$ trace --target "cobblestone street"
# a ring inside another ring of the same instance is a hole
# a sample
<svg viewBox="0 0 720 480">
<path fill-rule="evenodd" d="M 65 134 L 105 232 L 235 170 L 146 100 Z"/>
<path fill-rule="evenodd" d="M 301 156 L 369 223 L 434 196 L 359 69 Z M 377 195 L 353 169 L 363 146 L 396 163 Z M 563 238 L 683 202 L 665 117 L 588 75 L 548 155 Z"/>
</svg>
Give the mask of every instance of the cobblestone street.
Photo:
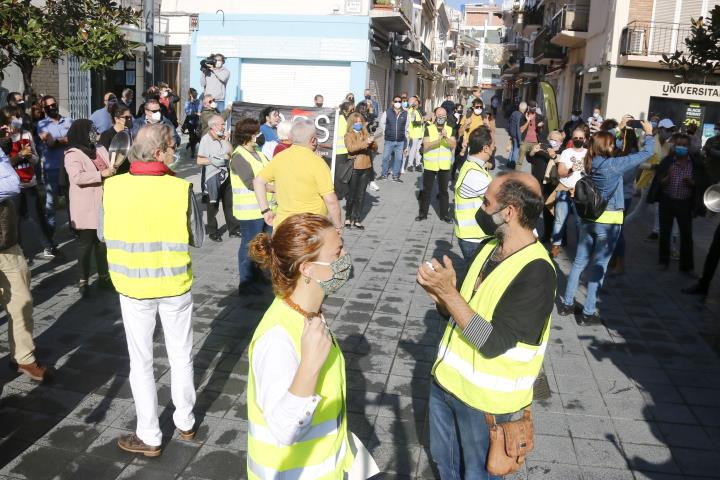
<svg viewBox="0 0 720 480">
<path fill-rule="evenodd" d="M 126 454 L 116 447 L 117 436 L 134 429 L 135 417 L 128 377 L 129 367 L 118 297 L 93 288 L 90 300 L 81 300 L 76 288 L 75 247 L 71 241 L 62 247 L 63 257 L 51 262 L 37 260 L 32 268 L 36 340 L 40 360 L 57 368 L 54 381 L 40 386 L 9 370 L 6 317 L 0 318 L 0 478 L 55 479 L 245 479 L 247 348 L 253 330 L 272 298 L 270 292 L 254 298 L 237 297 L 237 239 L 225 237 L 220 245 L 209 241 L 200 249 L 193 249 L 196 411 L 201 426 L 193 442 L 181 440 L 173 427 L 170 397 L 170 373 L 160 328 L 156 331 L 155 368 L 164 438 L 162 457 L 154 459 Z M 679 292 L 693 281 L 679 273 L 675 261 L 668 272 L 657 271 L 657 244 L 644 242 L 651 218 L 627 227 L 629 251 L 625 276 L 609 278 L 602 289 L 600 308 L 605 326 L 578 327 L 572 317 L 554 317 L 544 368 L 550 386 L 551 398 L 535 402 L 535 448 L 522 471 L 512 478 L 658 480 L 720 477 L 720 359 L 710 344 L 717 343 L 720 314 L 720 280 L 716 279 L 706 302 Z M 347 359 L 349 428 L 368 446 L 386 478 L 435 478 L 428 461 L 427 412 L 430 371 L 444 325 L 428 296 L 415 282 L 416 267 L 424 260 L 448 254 L 456 263 L 462 258 L 450 225 L 441 222 L 432 210 L 429 220 L 416 223 L 418 173 L 407 173 L 402 184 L 382 182 L 380 192 L 367 192 L 366 231 L 347 230 L 344 242 L 354 261 L 354 278 L 327 302 L 323 309 Z M 718 215 L 695 220 L 695 266 L 699 273 Z M 562 292 L 573 254 L 575 234 L 570 232 L 570 245 L 558 259 L 559 288 Z M 196 169 L 188 167 L 185 176 L 197 183 Z M 506 145 L 501 134 L 497 145 Z"/>
</svg>

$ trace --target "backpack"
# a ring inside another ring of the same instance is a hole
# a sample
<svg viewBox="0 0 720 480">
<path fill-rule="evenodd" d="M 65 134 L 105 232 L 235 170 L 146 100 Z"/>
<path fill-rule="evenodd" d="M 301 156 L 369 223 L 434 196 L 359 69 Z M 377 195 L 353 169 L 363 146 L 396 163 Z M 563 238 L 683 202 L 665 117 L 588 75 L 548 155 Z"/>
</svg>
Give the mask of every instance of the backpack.
<svg viewBox="0 0 720 480">
<path fill-rule="evenodd" d="M 574 191 L 574 203 L 577 214 L 583 219 L 593 221 L 600 217 L 606 209 L 608 203 L 608 199 L 603 198 L 602 194 L 599 188 L 592 179 L 591 175 L 585 175 L 577 181 Z M 610 194 L 608 198 L 612 197 L 617 189 L 617 185 Z"/>
</svg>

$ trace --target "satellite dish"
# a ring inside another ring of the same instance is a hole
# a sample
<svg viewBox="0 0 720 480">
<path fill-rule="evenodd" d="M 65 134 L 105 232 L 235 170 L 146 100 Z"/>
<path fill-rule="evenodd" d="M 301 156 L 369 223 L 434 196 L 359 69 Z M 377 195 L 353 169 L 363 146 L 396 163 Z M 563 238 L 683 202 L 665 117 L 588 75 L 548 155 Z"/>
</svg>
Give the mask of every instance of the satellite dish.
<svg viewBox="0 0 720 480">
<path fill-rule="evenodd" d="M 124 131 L 116 134 L 113 139 L 109 147 L 110 160 L 113 167 L 116 169 L 126 160 L 131 144 L 131 140 L 130 135 Z"/>
</svg>

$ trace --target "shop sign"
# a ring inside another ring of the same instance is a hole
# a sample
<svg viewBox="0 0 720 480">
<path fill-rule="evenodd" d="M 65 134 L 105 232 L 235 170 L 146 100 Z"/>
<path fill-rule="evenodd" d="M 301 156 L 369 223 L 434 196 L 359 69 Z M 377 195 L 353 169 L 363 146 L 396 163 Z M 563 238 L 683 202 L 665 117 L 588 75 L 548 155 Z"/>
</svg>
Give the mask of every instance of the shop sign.
<svg viewBox="0 0 720 480">
<path fill-rule="evenodd" d="M 687 84 L 681 84 L 677 85 L 670 83 L 662 85 L 662 96 L 680 95 L 693 96 L 697 97 L 701 96 L 714 97 L 720 101 L 720 87 L 702 85 L 702 86 Z"/>
<path fill-rule="evenodd" d="M 698 127 L 703 124 L 703 122 L 705 107 L 696 103 L 692 103 L 687 105 L 686 109 L 685 118 L 683 123 L 686 127 L 692 124 L 696 124 Z"/>
</svg>

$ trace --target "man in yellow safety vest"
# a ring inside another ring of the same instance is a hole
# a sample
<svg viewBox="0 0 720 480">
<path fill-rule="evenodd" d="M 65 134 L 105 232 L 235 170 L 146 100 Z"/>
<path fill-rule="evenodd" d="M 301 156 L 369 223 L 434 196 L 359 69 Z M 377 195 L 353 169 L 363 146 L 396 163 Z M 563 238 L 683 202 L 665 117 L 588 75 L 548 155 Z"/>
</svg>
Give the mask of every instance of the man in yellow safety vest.
<svg viewBox="0 0 720 480">
<path fill-rule="evenodd" d="M 409 101 L 409 108 L 407 111 L 408 118 L 407 123 L 407 135 L 408 139 L 407 156 L 405 171 L 422 171 L 421 157 L 420 153 L 425 129 L 425 124 L 422 118 L 422 114 L 419 109 L 419 96 L 412 96 Z"/>
<path fill-rule="evenodd" d="M 202 219 L 190 182 L 175 177 L 168 166 L 174 163 L 177 149 L 171 127 L 161 124 L 141 128 L 128 155 L 131 162 L 130 173 L 106 179 L 98 235 L 107 244 L 107 257 L 111 279 L 119 295 L 130 360 L 130 381 L 137 419 L 136 432 L 119 437 L 118 445 L 122 450 L 151 457 L 160 456 L 162 435 L 158 419 L 157 391 L 153 371 L 153 338 L 158 312 L 161 320 L 172 376 L 173 421 L 183 439 L 193 439 L 195 432 L 193 409 L 196 397 L 194 388 L 192 351 L 193 341 L 191 288 L 193 277 L 189 247 L 202 245 L 204 234 Z"/>
<path fill-rule="evenodd" d="M 435 121 L 426 127 L 423 142 L 424 153 L 423 158 L 423 186 L 419 196 L 419 213 L 415 220 L 420 221 L 427 219 L 433 186 L 437 177 L 439 189 L 439 216 L 445 223 L 452 223 L 452 219 L 448 215 L 449 198 L 448 193 L 448 185 L 451 166 L 456 143 L 452 127 L 447 124 L 447 113 L 444 108 L 439 107 L 434 110 Z"/>
<path fill-rule="evenodd" d="M 506 422 L 532 403 L 534 382 L 541 368 L 548 340 L 557 279 L 550 257 L 532 231 L 544 207 L 539 183 L 530 174 L 513 172 L 499 175 L 490 185 L 476 216 L 481 229 L 494 237 L 484 243 L 471 265 L 460 290 L 456 290 L 456 277 L 452 262 L 448 257 L 421 265 L 416 278 L 437 304 L 439 311 L 449 319 L 432 371 L 433 381 L 429 400 L 430 450 L 442 478 L 490 479 L 486 466 L 490 438 L 485 414 L 495 415 L 497 423 Z"/>
<path fill-rule="evenodd" d="M 468 262 L 472 259 L 479 248 L 482 241 L 487 235 L 477 223 L 475 216 L 482 204 L 485 193 L 492 179 L 487 169 L 491 160 L 494 146 L 492 134 L 489 128 L 484 125 L 470 133 L 468 142 L 469 154 L 468 159 L 462 163 L 455 186 L 454 204 L 455 226 L 455 234 L 464 259 Z"/>
</svg>

